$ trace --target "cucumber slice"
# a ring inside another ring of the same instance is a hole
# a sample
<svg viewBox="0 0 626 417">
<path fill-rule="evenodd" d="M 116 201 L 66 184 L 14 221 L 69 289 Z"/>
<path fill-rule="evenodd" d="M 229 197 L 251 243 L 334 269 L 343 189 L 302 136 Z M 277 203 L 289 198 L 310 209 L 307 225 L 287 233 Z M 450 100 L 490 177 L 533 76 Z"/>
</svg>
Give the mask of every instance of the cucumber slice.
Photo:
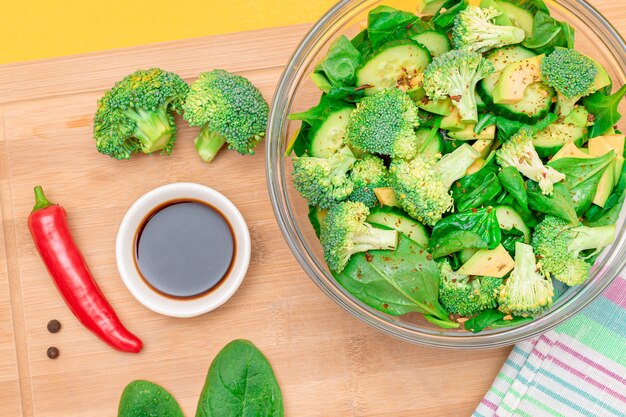
<svg viewBox="0 0 626 417">
<path fill-rule="evenodd" d="M 430 237 L 425 226 L 416 220 L 412 218 L 401 209 L 394 207 L 383 206 L 372 209 L 366 221 L 374 225 L 379 225 L 387 227 L 391 229 L 396 230 L 415 242 L 419 245 L 425 247 L 428 245 Z"/>
<path fill-rule="evenodd" d="M 447 34 L 431 30 L 430 31 L 426 31 L 413 36 L 411 38 L 427 48 L 433 58 L 443 54 L 451 50 L 451 45 L 450 40 Z"/>
<path fill-rule="evenodd" d="M 434 155 L 443 153 L 443 137 L 439 132 L 435 132 L 435 136 L 428 146 L 422 151 L 422 154 L 427 154 Z M 421 149 L 424 142 L 428 139 L 431 132 L 431 128 L 419 128 L 416 132 L 416 137 L 419 144 L 417 149 Z"/>
<path fill-rule="evenodd" d="M 587 128 L 578 126 L 571 124 L 553 123 L 535 135 L 533 139 L 533 144 L 539 156 L 543 158 L 549 157 L 555 155 L 565 144 L 572 142 L 578 147 L 582 146 L 587 137 Z"/>
<path fill-rule="evenodd" d="M 524 235 L 524 243 L 530 243 L 531 235 L 530 230 L 524 222 L 522 218 L 514 209 L 509 206 L 504 205 L 496 207 L 496 216 L 501 229 L 510 230 L 514 228 L 521 231 Z"/>
<path fill-rule="evenodd" d="M 372 86 L 365 89 L 365 95 L 372 95 L 381 90 L 398 87 L 405 91 L 421 88 L 424 71 L 431 61 L 431 55 L 425 47 L 410 39 L 404 39 L 390 42 L 382 46 L 363 63 L 356 73 L 357 85 L 361 86 L 365 85 Z"/>
<path fill-rule="evenodd" d="M 309 155 L 315 157 L 329 157 L 343 146 L 343 139 L 348 121 L 350 115 L 353 109 L 352 107 L 345 107 L 329 114 L 324 122 L 315 128 L 312 128 L 309 134 L 309 141 L 307 150 Z"/>
<path fill-rule="evenodd" d="M 526 38 L 531 38 L 533 34 L 533 24 L 534 18 L 532 13 L 525 9 L 505 0 L 497 0 L 496 2 L 498 6 L 497 9 L 503 13 L 495 19 L 496 24 L 502 24 L 498 19 L 503 16 L 506 16 L 508 21 L 510 21 L 512 25 L 521 28 L 524 32 Z M 503 24 L 507 26 L 507 23 Z"/>
<path fill-rule="evenodd" d="M 531 84 L 524 90 L 524 98 L 518 102 L 513 104 L 494 104 L 493 92 L 503 69 L 512 63 L 533 57 L 538 55 L 528 49 L 516 45 L 497 49 L 489 54 L 487 58 L 494 64 L 495 72 L 479 82 L 477 89 L 479 94 L 488 107 L 495 113 L 510 119 L 532 124 L 544 117 L 550 110 L 555 93 L 553 89 L 539 82 Z"/>
</svg>

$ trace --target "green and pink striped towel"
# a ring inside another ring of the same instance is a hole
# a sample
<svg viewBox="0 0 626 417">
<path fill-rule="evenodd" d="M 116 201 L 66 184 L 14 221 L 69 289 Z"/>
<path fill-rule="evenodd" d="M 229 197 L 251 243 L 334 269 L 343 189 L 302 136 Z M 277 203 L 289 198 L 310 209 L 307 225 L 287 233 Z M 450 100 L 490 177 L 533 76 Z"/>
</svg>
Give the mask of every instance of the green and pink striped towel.
<svg viewBox="0 0 626 417">
<path fill-rule="evenodd" d="M 545 416 L 568 417 L 626 417 L 626 278 L 618 277 L 604 293 L 582 312 L 555 329 L 536 338 L 516 344 L 490 389 L 474 412 L 473 417 L 541 417 Z"/>
</svg>

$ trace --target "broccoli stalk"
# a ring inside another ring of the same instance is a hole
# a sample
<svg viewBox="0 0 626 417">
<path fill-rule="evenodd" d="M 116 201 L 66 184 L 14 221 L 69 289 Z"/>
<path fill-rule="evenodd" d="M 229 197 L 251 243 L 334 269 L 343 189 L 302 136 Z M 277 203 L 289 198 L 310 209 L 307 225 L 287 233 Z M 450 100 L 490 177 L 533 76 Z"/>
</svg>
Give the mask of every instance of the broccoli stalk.
<svg viewBox="0 0 626 417">
<path fill-rule="evenodd" d="M 477 123 L 478 115 L 475 91 L 476 84 L 494 71 L 493 64 L 478 53 L 459 50 L 455 50 L 435 58 L 425 71 L 424 86 L 426 93 L 431 100 L 438 100 L 450 97 L 452 102 L 458 109 L 464 123 Z"/>
<path fill-rule="evenodd" d="M 332 271 L 339 273 L 344 269 L 352 255 L 370 250 L 395 250 L 397 242 L 397 230 L 386 230 L 375 228 L 365 221 L 370 211 L 362 202 L 343 202 L 333 206 L 321 223 L 320 238 L 323 247 L 325 260 Z"/>
<path fill-rule="evenodd" d="M 503 144 L 500 149 L 496 151 L 497 162 L 503 167 L 513 166 L 522 174 L 528 178 L 538 183 L 544 195 L 551 195 L 553 190 L 553 185 L 565 179 L 565 175 L 548 166 L 545 166 L 536 151 L 533 144 L 532 132 L 529 129 L 523 128 L 508 141 Z"/>
<path fill-rule="evenodd" d="M 561 48 L 556 48 L 552 53 L 542 59 L 540 67 L 541 77 L 544 82 L 555 89 L 558 94 L 559 113 L 563 116 L 569 115 L 574 108 L 577 101 L 595 91 L 594 85 L 598 70 L 594 61 L 590 58 L 580 53 L 573 49 Z"/>
<path fill-rule="evenodd" d="M 546 216 L 544 220 L 536 226 L 532 238 L 532 243 L 541 261 L 541 270 L 552 275 L 556 279 L 570 286 L 582 284 L 588 277 L 592 266 L 584 259 L 595 255 L 603 248 L 611 244 L 615 236 L 615 224 L 611 225 L 595 227 L 589 227 L 581 225 L 573 225 L 561 219 L 551 216 Z M 593 252 L 583 255 L 583 251 L 593 250 Z"/>
<path fill-rule="evenodd" d="M 481 311 L 492 308 L 497 307 L 497 297 L 499 288 L 503 282 L 501 278 L 470 276 L 461 274 L 452 270 L 449 260 L 445 258 L 437 264 L 440 272 L 439 295 L 439 300 L 442 305 L 448 312 L 465 316 L 473 315 Z"/>
<path fill-rule="evenodd" d="M 174 147 L 176 128 L 172 112 L 181 113 L 182 105 L 188 91 L 188 86 L 178 75 L 155 68 L 148 70 L 139 70 L 121 80 L 99 100 L 97 111 L 94 118 L 93 131 L 97 150 L 116 159 L 128 159 L 135 152 L 150 153 L 160 151 L 169 155 Z"/>
<path fill-rule="evenodd" d="M 509 45 L 521 43 L 525 37 L 525 33 L 522 29 L 512 26 L 503 26 L 492 23 L 492 20 L 501 14 L 499 11 L 492 7 L 484 8 L 470 5 L 459 13 L 456 18 L 452 31 L 452 40 L 456 49 L 462 49 L 477 52 L 485 52 L 491 49 L 497 48 Z"/>
<path fill-rule="evenodd" d="M 357 108 L 350 115 L 346 130 L 345 141 L 352 147 L 369 152 L 398 158 L 411 159 L 417 154 L 417 143 L 414 129 L 419 125 L 418 114 L 418 109 L 408 95 L 399 89 L 382 90 L 374 95 L 363 99 L 357 104 Z"/>
<path fill-rule="evenodd" d="M 352 180 L 348 177 L 348 172 L 356 160 L 349 148 L 345 146 L 328 158 L 313 157 L 303 156 L 293 161 L 293 179 L 295 188 L 299 191 L 302 196 L 308 200 L 309 204 L 323 209 L 328 208 L 336 203 L 345 199 L 352 193 L 354 187 Z"/>
<path fill-rule="evenodd" d="M 214 70 L 200 74 L 199 78 L 191 85 L 189 93 L 183 106 L 184 112 L 183 116 L 191 126 L 200 126 L 201 130 L 195 140 L 195 146 L 202 159 L 206 162 L 211 162 L 224 144 L 243 155 L 254 154 L 254 148 L 264 137 L 269 111 L 267 103 L 258 89 L 248 80 L 241 76 L 229 73 L 223 70 Z"/>
<path fill-rule="evenodd" d="M 553 300 L 554 292 L 552 281 L 547 277 L 538 271 L 535 257 L 532 246 L 520 242 L 516 242 L 515 247 L 515 267 L 500 290 L 498 299 L 499 303 L 499 309 L 506 314 L 511 314 L 524 317 L 535 316 L 548 309 L 551 305 Z"/>
<path fill-rule="evenodd" d="M 411 161 L 393 160 L 389 170 L 389 180 L 400 206 L 411 216 L 423 223 L 432 226 L 438 222 L 444 213 L 452 209 L 454 201 L 449 191 L 452 184 L 457 180 L 465 176 L 467 169 L 474 161 L 480 157 L 480 153 L 469 145 L 464 144 L 452 152 L 444 156 L 440 161 L 436 162 L 432 157 L 419 155 Z"/>
</svg>

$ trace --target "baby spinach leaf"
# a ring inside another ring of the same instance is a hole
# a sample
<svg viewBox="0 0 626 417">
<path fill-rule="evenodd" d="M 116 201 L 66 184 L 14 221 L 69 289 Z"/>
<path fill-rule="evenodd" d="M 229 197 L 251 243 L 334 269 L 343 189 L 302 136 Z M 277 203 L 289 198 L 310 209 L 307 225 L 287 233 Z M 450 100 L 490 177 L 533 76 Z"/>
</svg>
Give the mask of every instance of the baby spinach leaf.
<svg viewBox="0 0 626 417">
<path fill-rule="evenodd" d="M 539 11 L 541 11 L 549 15 L 551 13 L 543 0 L 514 0 L 513 3 L 528 10 L 533 14 Z"/>
<path fill-rule="evenodd" d="M 444 218 L 435 225 L 432 232 L 428 250 L 432 253 L 432 257 L 436 259 L 467 248 L 482 249 L 493 249 L 500 244 L 501 238 L 501 232 L 495 211 L 492 207 L 486 207 L 452 214 Z"/>
<path fill-rule="evenodd" d="M 118 409 L 118 417 L 184 417 L 179 405 L 169 392 L 160 386 L 151 382 L 142 380 L 135 380 L 127 385 L 122 394 Z"/>
<path fill-rule="evenodd" d="M 372 46 L 373 50 L 375 50 L 385 43 L 395 40 L 408 38 L 410 34 L 416 33 L 412 29 L 414 24 L 421 24 L 420 20 L 415 14 L 393 8 L 385 5 L 381 5 L 370 11 L 368 17 L 368 36 Z"/>
<path fill-rule="evenodd" d="M 501 229 L 502 235 L 501 243 L 504 248 L 514 257 L 515 251 L 515 243 L 518 242 L 524 243 L 524 233 L 516 228 L 514 227 L 509 230 Z"/>
<path fill-rule="evenodd" d="M 597 92 L 587 97 L 583 100 L 583 104 L 588 111 L 594 115 L 594 123 L 589 129 L 589 137 L 591 138 L 603 135 L 608 130 L 620 120 L 621 116 L 618 110 L 618 106 L 626 94 L 626 84 L 612 95 L 607 95 L 602 92 Z"/>
<path fill-rule="evenodd" d="M 359 51 L 364 60 L 372 51 L 372 45 L 368 35 L 368 30 L 364 29 L 351 40 L 351 42 L 355 48 Z"/>
<path fill-rule="evenodd" d="M 341 100 L 349 102 L 357 102 L 361 100 L 365 96 L 364 89 L 359 89 L 358 87 L 348 86 L 342 86 L 338 87 L 334 85 L 327 94 L 329 99 L 337 100 L 337 101 Z"/>
<path fill-rule="evenodd" d="M 533 317 L 529 317 L 513 316 L 512 318 L 507 320 L 503 319 L 500 319 L 490 324 L 489 328 L 490 327 L 493 329 L 503 328 L 510 327 L 514 327 L 526 323 L 533 321 Z"/>
<path fill-rule="evenodd" d="M 618 183 L 607 200 L 603 208 L 596 205 L 593 205 L 585 212 L 586 224 L 593 227 L 615 224 L 619 218 L 626 194 L 626 163 L 622 169 Z"/>
<path fill-rule="evenodd" d="M 553 51 L 555 47 L 560 47 L 573 48 L 574 36 L 574 30 L 569 24 L 557 20 L 553 18 L 547 13 L 538 10 L 533 19 L 533 33 L 532 37 L 525 39 L 522 45 L 528 48 L 533 49 L 540 54 L 547 54 Z"/>
<path fill-rule="evenodd" d="M 474 317 L 465 322 L 465 329 L 474 333 L 479 333 L 489 326 L 493 329 L 516 326 L 525 323 L 532 321 L 533 317 L 525 317 L 513 316 L 506 320 L 503 318 L 508 316 L 496 309 L 492 309 L 483 311 Z"/>
<path fill-rule="evenodd" d="M 526 186 L 530 210 L 531 209 L 538 212 L 555 216 L 574 224 L 578 222 L 578 217 L 576 213 L 569 189 L 562 183 L 558 183 L 554 185 L 553 193 L 549 196 L 543 195 L 539 186 L 535 181 L 527 180 Z"/>
<path fill-rule="evenodd" d="M 308 142 L 308 137 L 311 126 L 307 123 L 303 121 L 300 128 L 296 133 L 292 141 L 287 147 L 285 152 L 285 156 L 289 156 L 293 152 L 299 157 L 306 153 Z"/>
<path fill-rule="evenodd" d="M 344 270 L 334 276 L 338 283 L 357 299 L 373 308 L 391 315 L 397 316 L 412 312 L 417 312 L 431 315 L 440 320 L 449 321 L 447 312 L 440 305 L 438 299 L 439 273 L 437 266 L 430 255 L 416 243 L 400 234 L 398 245 L 395 251 L 371 251 L 367 253 L 360 253 L 353 256 Z"/>
<path fill-rule="evenodd" d="M 424 318 L 429 322 L 436 325 L 437 326 L 448 329 L 457 328 L 461 325 L 457 322 L 449 320 L 441 320 L 429 315 L 424 315 Z"/>
<path fill-rule="evenodd" d="M 433 24 L 439 29 L 445 32 L 449 31 L 453 27 L 456 17 L 460 11 L 465 10 L 468 6 L 468 0 L 447 0 L 437 12 L 432 19 L 431 22 Z"/>
<path fill-rule="evenodd" d="M 325 121 L 329 113 L 351 106 L 350 104 L 331 98 L 328 94 L 323 94 L 320 99 L 320 102 L 315 106 L 303 112 L 297 113 L 293 113 L 288 116 L 288 120 L 301 120 L 313 126 Z"/>
<path fill-rule="evenodd" d="M 510 120 L 500 116 L 496 117 L 497 136 L 501 143 L 505 143 L 522 128 L 526 128 L 535 133 L 544 129 L 558 119 L 557 115 L 553 113 L 549 113 L 548 115 L 534 124 L 530 125 L 517 121 Z"/>
<path fill-rule="evenodd" d="M 528 199 L 524 179 L 518 170 L 515 167 L 509 166 L 502 169 L 498 174 L 498 176 L 504 188 L 516 201 L 519 205 L 528 208 Z"/>
<path fill-rule="evenodd" d="M 613 151 L 596 158 L 562 158 L 548 163 L 549 166 L 566 175 L 566 178 L 562 181 L 569 189 L 577 215 L 580 216 L 589 208 L 595 195 L 600 180 L 604 172 L 610 164 L 614 161 L 616 155 Z"/>
<path fill-rule="evenodd" d="M 284 417 L 284 412 L 282 394 L 270 364 L 265 357 L 251 342 L 244 340 L 234 340 L 224 347 L 215 358 L 210 366 L 204 387 L 201 394 L 196 413 L 196 417 L 243 417 L 253 416 L 274 417 Z"/>
<path fill-rule="evenodd" d="M 473 208 L 478 208 L 486 204 L 491 201 L 502 192 L 502 186 L 497 176 L 498 168 L 495 162 L 495 157 L 490 156 L 486 164 L 478 171 L 459 180 L 451 187 L 454 200 L 458 210 L 463 211 Z"/>
<path fill-rule="evenodd" d="M 326 76 L 334 86 L 354 86 L 356 69 L 361 63 L 363 59 L 361 53 L 353 45 L 348 38 L 342 35 L 331 44 L 328 54 L 322 62 L 321 66 Z"/>
<path fill-rule="evenodd" d="M 498 117 L 491 113 L 479 113 L 478 121 L 474 128 L 474 132 L 479 135 L 484 129 L 488 127 L 496 124 Z"/>
</svg>

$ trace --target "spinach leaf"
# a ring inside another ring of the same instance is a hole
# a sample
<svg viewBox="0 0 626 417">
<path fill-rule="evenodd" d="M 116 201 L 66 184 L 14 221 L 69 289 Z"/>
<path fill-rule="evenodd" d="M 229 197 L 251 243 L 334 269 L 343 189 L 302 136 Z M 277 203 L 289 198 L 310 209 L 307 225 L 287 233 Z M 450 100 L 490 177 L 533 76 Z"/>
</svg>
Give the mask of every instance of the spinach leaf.
<svg viewBox="0 0 626 417">
<path fill-rule="evenodd" d="M 348 38 L 342 35 L 331 44 L 328 54 L 322 62 L 321 66 L 326 76 L 334 86 L 350 86 L 354 85 L 356 70 L 363 60 L 361 54 L 353 45 Z"/>
<path fill-rule="evenodd" d="M 439 29 L 445 32 L 449 31 L 453 26 L 457 15 L 461 11 L 468 7 L 468 0 L 447 0 L 437 12 L 432 19 L 431 22 L 433 24 Z"/>
<path fill-rule="evenodd" d="M 524 243 L 524 233 L 516 228 L 514 227 L 509 230 L 501 229 L 502 235 L 501 243 L 504 248 L 513 256 L 515 255 L 515 243 L 518 242 Z"/>
<path fill-rule="evenodd" d="M 179 405 L 169 392 L 160 386 L 151 382 L 142 380 L 137 380 L 128 384 L 123 391 L 118 408 L 118 417 L 140 417 L 144 416 L 157 417 L 184 417 Z"/>
<path fill-rule="evenodd" d="M 539 186 L 535 181 L 527 180 L 526 186 L 530 210 L 531 209 L 538 212 L 555 216 L 574 224 L 578 223 L 578 217 L 576 213 L 570 192 L 566 185 L 562 183 L 555 184 L 552 195 L 550 196 L 543 195 Z"/>
<path fill-rule="evenodd" d="M 421 22 L 415 14 L 393 8 L 385 5 L 381 5 L 370 11 L 368 17 L 368 36 L 374 51 L 382 45 L 388 42 L 395 40 L 408 38 L 413 33 L 412 28 L 413 24 Z"/>
<path fill-rule="evenodd" d="M 469 211 L 451 214 L 440 221 L 435 225 L 432 232 L 428 250 L 432 253 L 432 257 L 436 259 L 467 248 L 484 249 L 493 249 L 500 244 L 501 238 L 501 232 L 495 211 L 492 207 L 477 209 L 473 209 Z"/>
<path fill-rule="evenodd" d="M 558 119 L 557 115 L 553 113 L 549 113 L 548 115 L 534 124 L 530 125 L 517 121 L 510 120 L 500 116 L 496 117 L 497 136 L 501 143 L 505 143 L 522 128 L 527 128 L 534 133 L 541 131 Z"/>
<path fill-rule="evenodd" d="M 428 253 L 417 244 L 403 235 L 399 235 L 399 242 L 395 251 L 371 251 L 367 253 L 359 253 L 353 256 L 344 270 L 334 276 L 339 284 L 360 301 L 373 308 L 391 315 L 397 316 L 412 312 L 423 313 L 444 321 L 449 321 L 447 312 L 440 305 L 438 300 L 439 272 L 436 264 Z"/>
<path fill-rule="evenodd" d="M 549 166 L 566 175 L 566 178 L 562 181 L 569 188 L 577 215 L 580 216 L 589 208 L 596 193 L 597 187 L 604 172 L 615 159 L 615 152 L 609 152 L 602 156 L 595 158 L 562 158 L 548 163 Z"/>
<path fill-rule="evenodd" d="M 346 103 L 330 98 L 327 94 L 323 94 L 320 99 L 320 102 L 315 106 L 303 112 L 297 113 L 293 113 L 288 116 L 288 120 L 301 120 L 313 126 L 325 121 L 329 113 L 342 109 L 350 105 Z"/>
<path fill-rule="evenodd" d="M 515 200 L 520 206 L 528 208 L 528 198 L 523 177 L 515 167 L 509 166 L 502 169 L 498 174 L 498 176 L 504 188 Z"/>
<path fill-rule="evenodd" d="M 511 2 L 517 5 L 528 10 L 534 14 L 539 11 L 541 11 L 549 15 L 551 13 L 543 0 L 514 0 Z"/>
<path fill-rule="evenodd" d="M 350 86 L 343 86 L 341 87 L 333 86 L 329 91 L 327 95 L 329 99 L 335 100 L 339 101 L 340 100 L 351 102 L 357 102 L 361 100 L 365 95 L 365 90 L 362 88 Z"/>
<path fill-rule="evenodd" d="M 224 347 L 217 355 L 210 366 L 204 387 L 201 394 L 196 413 L 196 417 L 223 417 L 246 416 L 284 417 L 284 412 L 282 394 L 270 364 L 265 357 L 251 342 L 244 340 L 234 340 Z"/>
<path fill-rule="evenodd" d="M 490 327 L 494 329 L 506 327 L 510 327 L 529 322 L 534 319 L 531 317 L 524 317 L 514 316 L 507 320 L 503 318 L 508 316 L 496 309 L 491 309 L 483 311 L 474 317 L 465 322 L 465 329 L 474 333 L 478 333 L 484 330 L 485 328 Z"/>
<path fill-rule="evenodd" d="M 621 115 L 617 109 L 621 101 L 626 94 L 626 84 L 612 95 L 607 95 L 602 92 L 597 92 L 587 97 L 583 100 L 583 104 L 588 111 L 594 115 L 594 123 L 589 129 L 589 138 L 597 137 L 602 135 L 620 120 Z"/>
<path fill-rule="evenodd" d="M 619 218 L 626 194 L 626 164 L 624 164 L 617 184 L 605 204 L 603 208 L 596 205 L 593 205 L 585 212 L 586 224 L 593 227 L 615 224 Z"/>
<path fill-rule="evenodd" d="M 479 135 L 484 129 L 488 127 L 496 124 L 498 117 L 491 113 L 479 113 L 478 121 L 474 128 L 474 132 Z"/>
<path fill-rule="evenodd" d="M 456 206 L 459 211 L 465 211 L 472 208 L 478 208 L 486 204 L 491 201 L 502 192 L 502 186 L 497 175 L 498 171 L 498 167 L 495 163 L 495 158 L 492 154 L 483 167 L 478 171 L 459 180 L 451 187 Z"/>
<path fill-rule="evenodd" d="M 308 137 L 311 126 L 307 123 L 303 121 L 300 128 L 296 133 L 290 144 L 288 146 L 285 152 L 286 157 L 290 155 L 292 151 L 299 157 L 306 153 L 308 142 Z"/>
<path fill-rule="evenodd" d="M 454 321 L 448 320 L 441 320 L 432 316 L 426 315 L 424 315 L 424 317 L 427 321 L 440 327 L 450 329 L 459 327 L 459 323 Z"/>
<path fill-rule="evenodd" d="M 372 52 L 372 45 L 368 35 L 368 29 L 366 28 L 354 37 L 351 41 L 352 45 L 359 51 L 364 59 Z"/>
<path fill-rule="evenodd" d="M 519 204 L 515 198 L 510 194 L 505 193 L 503 198 L 498 198 L 498 205 L 506 205 L 511 207 L 519 214 L 526 225 L 531 228 L 535 227 L 539 223 L 539 219 L 535 215 L 527 206 L 523 206 Z"/>
<path fill-rule="evenodd" d="M 553 51 L 555 47 L 560 47 L 573 48 L 574 38 L 574 30 L 568 23 L 559 21 L 553 18 L 547 13 L 538 10 L 533 19 L 533 36 L 524 40 L 523 45 L 528 48 L 533 49 L 540 54 L 548 54 Z"/>
</svg>

